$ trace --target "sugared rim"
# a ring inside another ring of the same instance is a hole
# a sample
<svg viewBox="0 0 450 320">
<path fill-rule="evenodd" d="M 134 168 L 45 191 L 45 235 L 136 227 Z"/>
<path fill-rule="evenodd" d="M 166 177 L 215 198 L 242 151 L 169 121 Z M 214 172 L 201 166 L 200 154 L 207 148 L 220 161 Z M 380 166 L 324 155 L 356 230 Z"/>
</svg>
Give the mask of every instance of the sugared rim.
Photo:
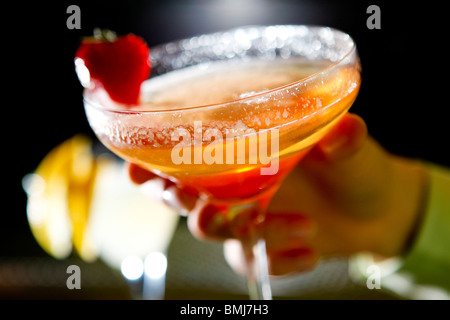
<svg viewBox="0 0 450 320">
<path fill-rule="evenodd" d="M 203 110 L 221 107 L 231 104 L 244 102 L 255 98 L 271 94 L 277 91 L 291 87 L 293 87 L 311 80 L 335 68 L 356 51 L 356 45 L 353 39 L 346 33 L 330 27 L 302 25 L 274 25 L 270 26 L 247 26 L 209 34 L 204 35 L 207 36 L 211 36 L 235 32 L 239 30 L 245 30 L 250 28 L 265 29 L 270 28 L 287 27 L 302 28 L 310 31 L 319 29 L 328 30 L 336 34 L 346 36 L 347 40 L 351 42 L 351 45 L 348 51 L 343 56 L 320 71 L 300 80 L 292 82 L 282 86 L 262 92 L 253 94 L 245 97 L 215 104 L 197 105 L 187 107 L 166 109 L 138 110 L 132 110 L 133 106 L 128 107 L 128 109 L 114 109 L 105 107 L 93 99 L 91 99 L 86 96 L 86 91 L 83 95 L 84 102 L 104 112 L 107 112 L 121 114 L 154 114 L 180 112 L 185 112 L 199 109 Z M 155 47 L 159 47 L 166 46 L 170 44 L 178 44 L 184 41 L 192 39 L 199 36 L 195 36 L 193 37 L 169 42 Z M 152 52 L 152 48 L 150 48 L 150 52 Z"/>
</svg>

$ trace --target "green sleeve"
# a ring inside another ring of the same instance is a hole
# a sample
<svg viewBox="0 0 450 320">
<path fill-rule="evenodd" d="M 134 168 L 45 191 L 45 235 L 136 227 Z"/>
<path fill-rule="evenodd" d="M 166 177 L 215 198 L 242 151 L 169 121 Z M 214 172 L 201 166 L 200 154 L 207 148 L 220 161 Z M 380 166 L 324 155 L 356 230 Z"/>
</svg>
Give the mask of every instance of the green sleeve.
<svg viewBox="0 0 450 320">
<path fill-rule="evenodd" d="M 425 213 L 421 226 L 409 252 L 405 257 L 402 266 L 397 272 L 408 274 L 412 277 L 413 281 L 421 284 L 437 286 L 445 289 L 450 292 L 450 170 L 435 166 L 430 166 L 430 185 L 429 196 Z"/>
<path fill-rule="evenodd" d="M 350 258 L 350 276 L 359 283 L 365 281 L 368 288 L 373 288 L 370 284 L 374 275 L 371 271 L 375 265 L 380 275 L 379 288 L 385 289 L 403 298 L 416 299 L 450 299 L 450 170 L 434 165 L 429 165 L 429 192 L 423 216 L 414 239 L 408 252 L 405 256 L 376 261 L 370 253 L 361 253 Z"/>
</svg>

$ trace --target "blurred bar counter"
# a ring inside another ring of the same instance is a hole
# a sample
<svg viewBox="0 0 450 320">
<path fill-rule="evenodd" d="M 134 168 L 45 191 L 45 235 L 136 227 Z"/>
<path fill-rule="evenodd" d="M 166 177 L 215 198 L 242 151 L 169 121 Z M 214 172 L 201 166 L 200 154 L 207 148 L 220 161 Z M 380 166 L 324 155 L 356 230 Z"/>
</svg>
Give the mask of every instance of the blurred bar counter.
<svg viewBox="0 0 450 320">
<path fill-rule="evenodd" d="M 0 299 L 38 299 L 134 299 L 133 291 L 138 284 L 127 281 L 118 270 L 113 270 L 100 261 L 88 263 L 75 257 L 59 260 L 44 255 L 40 257 L 0 258 Z M 165 298 L 169 300 L 181 300 L 248 299 L 244 278 L 235 274 L 225 262 L 220 244 L 199 241 L 192 236 L 187 228 L 185 219 L 181 219 L 169 248 Z M 355 283 L 349 278 L 347 270 L 348 264 L 345 259 L 335 258 L 323 262 L 313 271 L 301 275 L 273 280 L 274 299 L 396 299 L 396 297 L 383 290 L 370 290 L 364 286 Z M 67 289 L 66 282 L 71 274 L 66 272 L 69 265 L 79 265 L 81 273 L 81 289 Z"/>
</svg>

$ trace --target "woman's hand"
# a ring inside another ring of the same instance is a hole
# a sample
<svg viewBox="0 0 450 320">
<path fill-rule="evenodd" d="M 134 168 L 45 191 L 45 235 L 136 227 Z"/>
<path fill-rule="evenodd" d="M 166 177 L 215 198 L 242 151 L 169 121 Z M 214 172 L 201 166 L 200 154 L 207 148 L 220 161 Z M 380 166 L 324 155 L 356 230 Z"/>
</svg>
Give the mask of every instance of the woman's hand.
<svg viewBox="0 0 450 320">
<path fill-rule="evenodd" d="M 417 221 L 424 198 L 426 181 L 425 172 L 420 163 L 394 156 L 387 152 L 367 135 L 366 125 L 360 117 L 352 114 L 346 114 L 309 153 L 286 178 L 272 200 L 263 229 L 269 258 L 270 274 L 279 275 L 307 270 L 315 266 L 319 256 L 334 254 L 350 254 L 362 251 L 368 251 L 384 256 L 400 255 L 404 249 Z M 229 228 L 211 206 L 198 206 L 196 200 L 197 195 L 190 189 L 176 185 L 130 163 L 129 170 L 131 179 L 137 183 L 144 183 L 150 180 L 159 183 L 161 199 L 180 212 L 188 213 L 188 224 L 192 233 L 199 238 L 221 240 L 225 241 L 225 256 L 232 267 L 238 272 L 245 273 L 245 264 L 239 251 L 241 247 Z"/>
</svg>

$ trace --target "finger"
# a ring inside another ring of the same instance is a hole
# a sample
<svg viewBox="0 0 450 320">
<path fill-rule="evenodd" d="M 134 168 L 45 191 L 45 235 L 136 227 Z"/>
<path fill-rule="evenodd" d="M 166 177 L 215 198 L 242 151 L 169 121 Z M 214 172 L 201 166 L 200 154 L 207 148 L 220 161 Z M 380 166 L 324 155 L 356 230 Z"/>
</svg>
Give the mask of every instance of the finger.
<svg viewBox="0 0 450 320">
<path fill-rule="evenodd" d="M 342 118 L 335 126 L 331 128 L 327 134 L 322 138 L 305 158 L 303 162 L 316 161 L 337 162 L 348 158 L 357 152 L 362 146 L 367 136 L 367 127 L 363 119 L 354 114 L 347 113 Z"/>
<path fill-rule="evenodd" d="M 188 225 L 191 232 L 198 238 L 204 240 L 214 240 L 223 241 L 230 238 L 236 238 L 247 242 L 255 232 L 256 228 L 260 226 L 259 214 L 257 210 L 247 210 L 237 213 L 232 212 L 233 210 L 227 203 L 211 202 L 199 200 L 194 208 L 188 218 Z"/>
<path fill-rule="evenodd" d="M 137 165 L 133 163 L 127 163 L 128 169 L 128 173 L 131 180 L 133 182 L 137 184 L 141 184 L 147 181 L 155 178 L 159 176 L 149 171 L 144 169 Z"/>
<path fill-rule="evenodd" d="M 316 266 L 319 260 L 318 254 L 308 247 L 301 247 L 297 248 L 293 248 L 286 250 L 281 250 L 273 252 L 268 252 L 268 259 L 269 273 L 270 275 L 279 276 L 302 272 L 310 270 Z M 248 274 L 248 268 L 251 266 L 247 266 L 245 257 L 242 246 L 238 240 L 231 239 L 224 242 L 224 255 L 227 262 L 236 273 L 243 275 Z"/>
<path fill-rule="evenodd" d="M 296 213 L 268 213 L 264 222 L 263 235 L 266 242 L 266 247 L 268 252 L 284 250 L 301 247 L 307 245 L 309 241 L 315 233 L 316 227 L 312 220 L 303 215 Z"/>
<path fill-rule="evenodd" d="M 233 238 L 243 241 L 247 241 L 253 236 L 257 227 L 262 236 L 266 240 L 267 250 L 273 250 L 288 249 L 294 247 L 303 246 L 307 241 L 315 232 L 315 225 L 311 219 L 297 213 L 267 213 L 262 223 L 258 223 L 259 219 L 254 212 L 244 212 L 230 218 L 229 208 L 215 204 L 199 201 L 188 217 L 188 225 L 194 236 L 203 240 L 211 240 L 222 241 Z"/>
<path fill-rule="evenodd" d="M 197 195 L 189 190 L 176 185 L 172 183 L 171 185 L 167 185 L 162 193 L 161 197 L 163 202 L 172 208 L 180 214 L 180 215 L 187 216 L 189 212 L 191 212 L 195 206 L 197 199 Z"/>
<path fill-rule="evenodd" d="M 268 257 L 269 273 L 272 275 L 278 276 L 290 274 L 295 273 L 304 272 L 312 269 L 316 266 L 319 259 L 318 254 L 311 249 L 307 247 L 300 247 L 286 250 L 282 250 L 268 253 Z"/>
<path fill-rule="evenodd" d="M 188 212 L 193 209 L 197 198 L 197 194 L 194 189 L 177 185 L 168 179 L 164 179 L 149 171 L 144 169 L 137 165 L 132 163 L 128 163 L 128 171 L 130 179 L 135 183 L 141 185 L 144 192 L 150 197 L 158 201 L 162 201 L 182 215 L 187 215 Z"/>
<path fill-rule="evenodd" d="M 229 222 L 227 218 L 227 208 L 201 200 L 197 200 L 195 207 L 191 211 L 188 217 L 188 226 L 192 234 L 199 239 L 213 241 L 223 241 L 233 237 L 233 233 Z"/>
<path fill-rule="evenodd" d="M 244 210 L 238 213 L 233 211 L 227 203 L 215 202 L 210 202 L 201 200 L 196 203 L 195 207 L 191 212 L 188 218 L 188 225 L 192 233 L 197 237 L 204 240 L 216 240 L 223 241 L 230 238 L 235 238 L 245 242 L 249 241 L 253 238 L 255 233 L 263 226 L 261 216 L 257 209 L 251 210 Z"/>
<path fill-rule="evenodd" d="M 316 232 L 316 226 L 311 219 L 303 215 L 296 213 L 291 213 L 280 212 L 276 213 L 269 213 L 264 224 L 264 236 L 266 243 L 267 255 L 268 257 L 269 271 L 271 275 L 282 275 L 309 270 L 316 265 L 318 258 L 317 254 L 309 248 L 311 239 Z"/>
<path fill-rule="evenodd" d="M 244 253 L 240 241 L 235 239 L 229 239 L 224 242 L 223 250 L 225 259 L 230 266 L 237 274 L 244 275 L 248 274 L 246 262 Z"/>
</svg>

